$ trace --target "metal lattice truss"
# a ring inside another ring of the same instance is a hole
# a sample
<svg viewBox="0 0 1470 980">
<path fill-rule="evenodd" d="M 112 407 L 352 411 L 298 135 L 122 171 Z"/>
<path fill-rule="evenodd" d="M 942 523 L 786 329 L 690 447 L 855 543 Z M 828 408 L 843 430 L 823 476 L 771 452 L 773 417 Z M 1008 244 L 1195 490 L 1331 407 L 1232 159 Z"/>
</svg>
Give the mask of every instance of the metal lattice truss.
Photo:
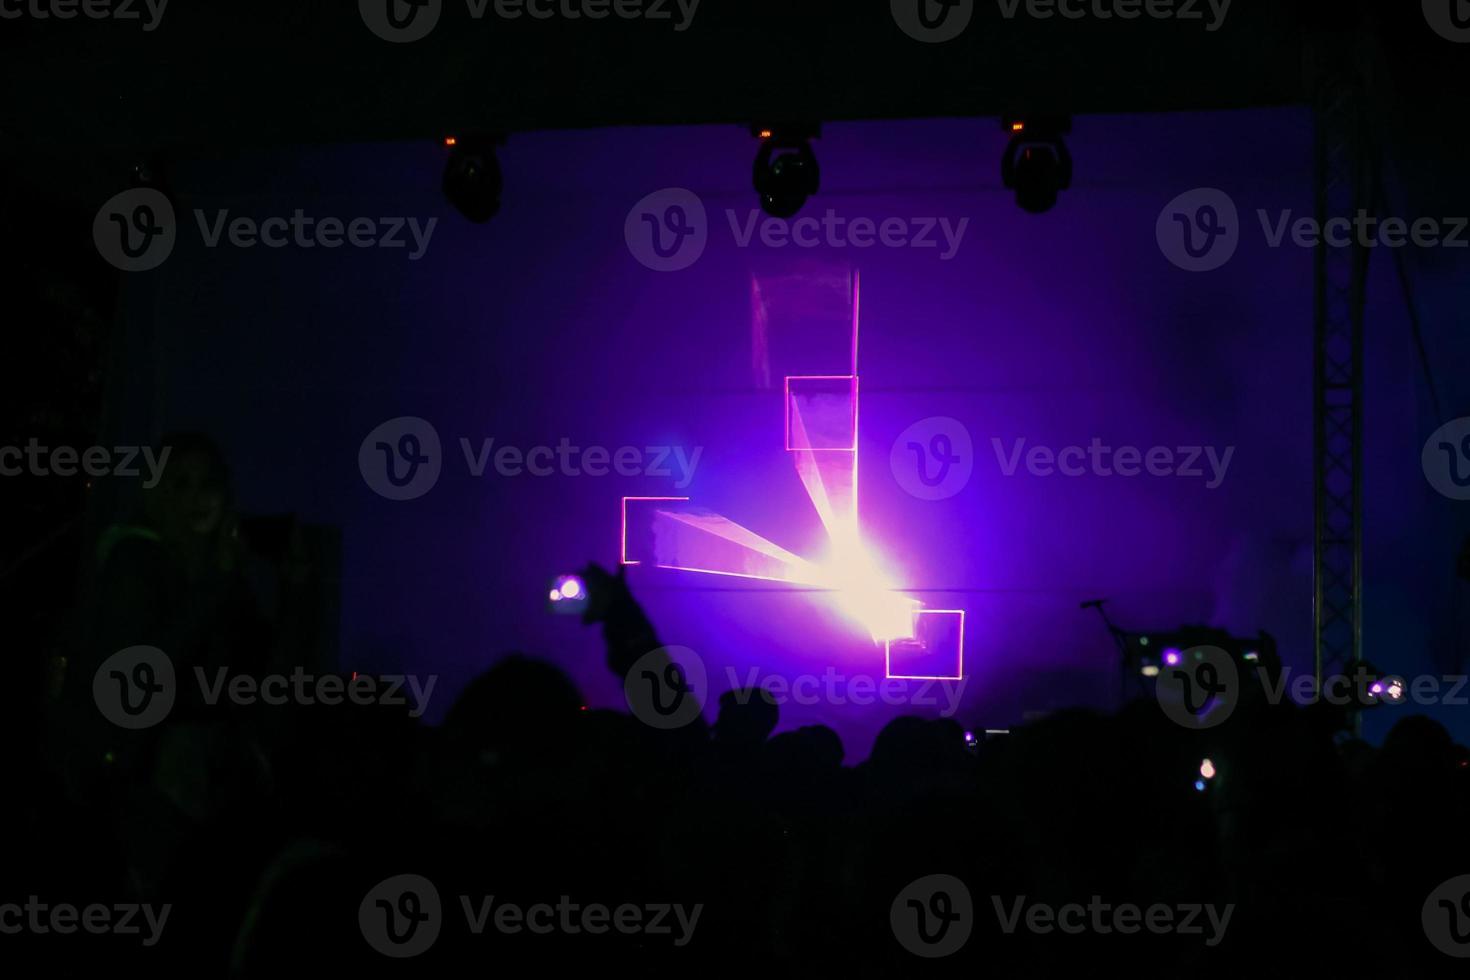
<svg viewBox="0 0 1470 980">
<path fill-rule="evenodd" d="M 1363 326 L 1369 247 L 1355 236 L 1350 244 L 1332 245 L 1324 235 L 1316 256 L 1315 395 L 1315 668 L 1319 685 L 1327 676 L 1351 670 L 1362 657 L 1362 458 Z M 1367 150 L 1361 80 L 1349 72 L 1325 77 L 1317 97 L 1317 217 L 1322 228 L 1332 219 L 1354 219 L 1360 212 L 1372 210 L 1371 154 Z"/>
</svg>

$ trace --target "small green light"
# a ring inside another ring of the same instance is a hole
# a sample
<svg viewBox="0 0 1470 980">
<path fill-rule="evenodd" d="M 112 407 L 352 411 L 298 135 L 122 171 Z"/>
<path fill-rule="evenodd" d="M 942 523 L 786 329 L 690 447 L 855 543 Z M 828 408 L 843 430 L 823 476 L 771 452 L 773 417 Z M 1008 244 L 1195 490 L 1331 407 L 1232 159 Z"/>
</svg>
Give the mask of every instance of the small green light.
<svg viewBox="0 0 1470 980">
<path fill-rule="evenodd" d="M 1149 646 L 1149 638 L 1146 636 L 1141 636 L 1139 641 L 1141 646 Z"/>
</svg>

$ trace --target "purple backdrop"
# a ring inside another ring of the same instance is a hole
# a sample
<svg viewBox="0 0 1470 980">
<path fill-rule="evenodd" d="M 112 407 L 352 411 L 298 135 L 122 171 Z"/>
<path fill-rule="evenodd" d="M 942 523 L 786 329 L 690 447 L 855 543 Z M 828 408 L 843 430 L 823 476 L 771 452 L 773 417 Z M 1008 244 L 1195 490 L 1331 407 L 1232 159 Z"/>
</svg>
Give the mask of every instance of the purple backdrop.
<svg viewBox="0 0 1470 980">
<path fill-rule="evenodd" d="M 1003 727 L 1029 712 L 1080 703 L 1111 705 L 1117 687 L 1113 648 L 1083 600 L 1107 595 L 1121 624 L 1157 630 L 1192 622 L 1277 634 L 1288 666 L 1310 670 L 1312 253 L 1267 245 L 1254 210 L 1311 212 L 1309 113 L 1283 111 L 1078 119 L 1071 139 L 1078 183 L 1046 217 L 1024 215 L 998 183 L 1003 134 L 987 121 L 828 124 L 817 146 L 824 184 L 804 215 L 969 221 L 953 257 L 940 248 L 740 245 L 730 225 L 750 221 L 752 140 L 737 127 L 518 134 L 500 152 L 507 192 L 501 215 L 484 227 L 464 222 L 439 194 L 444 148 L 434 145 L 341 147 L 187 162 L 177 172 L 180 244 L 162 270 L 131 282 L 124 314 L 126 378 L 113 394 L 118 428 L 144 434 L 195 426 L 219 435 L 238 472 L 241 503 L 254 512 L 290 511 L 344 528 L 343 667 L 442 675 L 430 717 L 441 716 L 455 690 L 502 651 L 518 649 L 552 658 L 572 673 L 592 705 L 622 705 L 594 632 L 544 612 L 545 581 L 588 560 L 617 561 L 619 498 L 631 494 L 687 494 L 800 554 L 814 547 L 819 524 L 781 443 L 781 387 L 760 388 L 752 372 L 752 277 L 862 273 L 861 491 L 865 526 L 902 585 L 923 589 L 930 606 L 967 609 L 967 688 L 960 717 L 974 727 Z M 1370 383 L 1369 655 L 1402 671 L 1430 668 L 1429 648 L 1444 637 L 1443 568 L 1425 572 L 1418 554 L 1452 555 L 1447 525 L 1418 468 L 1422 418 L 1416 366 L 1384 262 L 1375 271 Z M 808 594 L 639 567 L 630 577 L 665 640 L 703 655 L 717 696 L 736 675 L 882 674 L 882 650 Z M 192 209 L 264 218 L 301 208 L 312 216 L 439 219 L 423 258 L 402 249 L 204 248 Z M 1005 476 L 992 443 L 1084 447 L 1095 437 L 1110 445 L 1235 447 L 1224 482 L 1210 490 L 1202 479 Z M 703 452 L 688 488 L 660 476 L 470 476 L 458 440 L 496 445 L 675 446 Z M 1167 201 L 1197 186 L 1225 189 L 1241 209 L 1244 239 L 1234 260 L 1212 273 L 1182 272 L 1160 253 L 1154 223 Z M 444 443 L 444 473 L 429 494 L 401 503 L 376 495 L 357 468 L 360 442 L 379 423 L 406 414 L 430 420 Z M 689 269 L 661 273 L 640 265 L 624 241 L 625 218 L 641 197 L 670 186 L 693 190 L 708 212 L 708 248 Z M 973 477 L 958 495 L 932 502 L 905 493 L 889 467 L 889 449 L 905 427 L 933 415 L 960 419 L 974 441 Z M 823 720 L 842 733 L 851 758 L 865 755 L 878 728 L 903 708 L 787 704 L 782 727 Z"/>
</svg>

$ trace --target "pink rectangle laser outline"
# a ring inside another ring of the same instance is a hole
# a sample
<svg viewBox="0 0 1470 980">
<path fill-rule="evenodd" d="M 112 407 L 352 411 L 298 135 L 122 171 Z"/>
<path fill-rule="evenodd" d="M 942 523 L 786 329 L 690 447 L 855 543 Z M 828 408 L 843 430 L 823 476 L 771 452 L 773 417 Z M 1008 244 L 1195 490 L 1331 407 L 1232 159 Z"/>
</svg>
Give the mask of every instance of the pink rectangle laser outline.
<svg viewBox="0 0 1470 980">
<path fill-rule="evenodd" d="M 627 502 L 631 500 L 644 501 L 689 501 L 690 497 L 646 496 L 624 496 L 621 503 L 620 564 L 626 566 L 642 564 L 640 561 L 629 561 L 626 556 Z"/>
<path fill-rule="evenodd" d="M 803 451 L 810 452 L 856 452 L 858 437 L 858 390 L 859 382 L 857 374 L 832 376 L 787 376 L 784 380 L 783 420 L 784 428 L 784 447 L 787 452 Z M 847 447 L 798 448 L 790 445 L 791 425 L 791 405 L 790 382 L 794 380 L 846 380 L 851 382 L 852 414 L 852 428 L 853 446 Z"/>
<path fill-rule="evenodd" d="M 951 615 L 958 614 L 960 618 L 960 626 L 958 638 L 958 676 L 917 676 L 895 675 L 891 673 L 891 640 L 885 641 L 885 671 L 886 679 L 941 681 L 949 680 L 956 681 L 964 679 L 964 662 L 963 658 L 965 619 L 965 610 L 937 610 L 922 609 L 913 611 L 915 620 L 922 615 L 944 614 Z"/>
</svg>

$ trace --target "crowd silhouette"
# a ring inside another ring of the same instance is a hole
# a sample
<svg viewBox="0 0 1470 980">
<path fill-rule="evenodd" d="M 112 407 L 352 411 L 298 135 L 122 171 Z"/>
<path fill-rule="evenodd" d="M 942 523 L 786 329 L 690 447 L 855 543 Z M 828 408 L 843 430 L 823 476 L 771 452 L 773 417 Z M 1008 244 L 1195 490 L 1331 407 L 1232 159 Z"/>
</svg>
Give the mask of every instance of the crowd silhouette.
<svg viewBox="0 0 1470 980">
<path fill-rule="evenodd" d="M 209 704 L 183 698 L 164 723 L 133 732 L 98 717 L 93 679 L 101 660 L 125 645 L 167 648 L 180 670 L 219 663 L 246 674 L 288 664 L 293 603 L 303 583 L 292 547 L 275 553 L 283 596 L 270 618 L 247 601 L 222 458 L 206 439 L 178 437 L 174 465 L 137 521 L 104 534 L 71 670 L 45 694 L 46 738 L 12 769 L 10 870 L 0 902 L 169 905 L 168 920 L 151 946 L 137 936 L 27 931 L 0 935 L 0 949 L 39 958 L 53 975 L 95 976 L 121 969 L 165 976 L 525 976 L 574 969 L 661 975 L 904 976 L 935 973 L 1017 977 L 1075 976 L 1122 968 L 1137 976 L 1440 976 L 1463 966 L 1426 939 L 1425 901 L 1445 879 L 1470 872 L 1470 756 L 1434 721 L 1406 715 L 1379 748 L 1344 736 L 1340 716 L 1320 709 L 1252 702 L 1217 729 L 1186 731 L 1143 698 L 1114 714 L 1065 710 L 996 738 L 973 739 L 956 720 L 906 716 L 888 724 L 861 765 L 846 765 L 841 739 L 825 725 L 780 731 L 779 707 L 761 691 L 705 692 L 715 718 L 665 729 L 623 711 L 592 709 L 558 667 L 518 654 L 505 654 L 461 692 L 441 725 L 427 726 L 402 704 Z M 1013 905 L 1088 903 L 1231 907 L 1224 934 L 1036 930 L 1006 922 Z M 661 661 L 661 640 L 622 577 L 590 565 L 588 624 L 603 631 L 608 669 L 621 678 Z M 962 881 L 969 898 L 946 894 L 935 915 L 967 915 L 968 939 L 950 956 L 929 958 L 900 939 L 897 917 L 925 910 L 895 900 L 915 881 L 935 874 Z M 592 928 L 570 913 L 546 931 L 498 926 L 488 906 L 638 908 L 646 928 Z M 378 918 L 400 939 L 433 916 L 433 942 L 411 956 L 393 955 L 367 935 Z M 433 894 L 377 898 L 384 882 L 407 874 L 432 884 Z"/>
</svg>

